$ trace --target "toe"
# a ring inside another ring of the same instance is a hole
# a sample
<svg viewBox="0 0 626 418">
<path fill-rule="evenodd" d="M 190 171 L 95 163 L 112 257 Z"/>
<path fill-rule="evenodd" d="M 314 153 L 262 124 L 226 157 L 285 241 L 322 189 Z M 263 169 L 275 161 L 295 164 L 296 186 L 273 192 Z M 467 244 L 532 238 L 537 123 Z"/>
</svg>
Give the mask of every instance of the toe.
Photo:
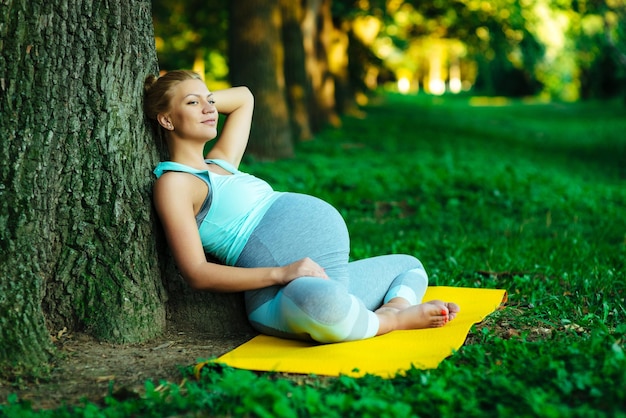
<svg viewBox="0 0 626 418">
<path fill-rule="evenodd" d="M 448 314 L 449 320 L 451 320 L 455 318 L 457 313 L 460 311 L 460 307 L 455 303 L 451 302 L 445 303 L 448 310 Z"/>
</svg>

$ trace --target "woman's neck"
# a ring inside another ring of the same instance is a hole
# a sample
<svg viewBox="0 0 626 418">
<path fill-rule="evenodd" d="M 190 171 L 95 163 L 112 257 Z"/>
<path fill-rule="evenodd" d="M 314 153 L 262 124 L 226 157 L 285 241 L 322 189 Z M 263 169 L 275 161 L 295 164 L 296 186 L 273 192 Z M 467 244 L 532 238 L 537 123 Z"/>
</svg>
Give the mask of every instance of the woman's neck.
<svg viewBox="0 0 626 418">
<path fill-rule="evenodd" d="M 204 146 L 200 147 L 194 144 L 189 144 L 182 147 L 180 143 L 175 146 L 170 146 L 169 149 L 170 161 L 176 162 L 181 164 L 200 169 L 206 168 L 205 158 L 203 157 Z"/>
</svg>

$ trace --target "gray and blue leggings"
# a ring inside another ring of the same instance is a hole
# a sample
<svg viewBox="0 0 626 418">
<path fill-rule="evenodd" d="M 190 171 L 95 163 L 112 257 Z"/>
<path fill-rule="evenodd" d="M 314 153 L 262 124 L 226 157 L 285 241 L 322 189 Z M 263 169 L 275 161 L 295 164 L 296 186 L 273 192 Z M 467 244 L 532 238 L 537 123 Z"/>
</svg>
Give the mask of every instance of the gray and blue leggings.
<svg viewBox="0 0 626 418">
<path fill-rule="evenodd" d="M 284 266 L 308 256 L 324 268 L 330 280 L 311 277 L 301 277 L 284 286 L 274 286 L 245 293 L 246 307 L 250 323 L 261 333 L 285 338 L 311 340 L 326 343 L 365 339 L 376 335 L 379 325 L 378 318 L 373 311 L 394 297 L 403 297 L 412 304 L 420 304 L 428 284 L 428 277 L 420 261 L 410 255 L 389 255 L 349 262 L 349 236 L 345 222 L 335 208 L 320 199 L 303 194 L 285 193 L 273 204 L 254 231 L 236 263 L 240 267 L 263 267 Z"/>
</svg>

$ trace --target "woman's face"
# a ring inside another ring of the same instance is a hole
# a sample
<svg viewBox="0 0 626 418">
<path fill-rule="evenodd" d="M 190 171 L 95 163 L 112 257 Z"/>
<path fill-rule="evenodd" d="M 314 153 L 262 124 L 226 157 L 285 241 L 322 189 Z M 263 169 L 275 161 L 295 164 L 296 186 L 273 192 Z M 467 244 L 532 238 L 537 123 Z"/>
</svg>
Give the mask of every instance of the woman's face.
<svg viewBox="0 0 626 418">
<path fill-rule="evenodd" d="M 158 116 L 159 123 L 174 136 L 184 139 L 199 139 L 206 141 L 213 139 L 217 136 L 217 132 L 218 114 L 212 94 L 208 89 L 203 81 L 195 79 L 182 81 L 174 87 L 169 111 Z"/>
</svg>

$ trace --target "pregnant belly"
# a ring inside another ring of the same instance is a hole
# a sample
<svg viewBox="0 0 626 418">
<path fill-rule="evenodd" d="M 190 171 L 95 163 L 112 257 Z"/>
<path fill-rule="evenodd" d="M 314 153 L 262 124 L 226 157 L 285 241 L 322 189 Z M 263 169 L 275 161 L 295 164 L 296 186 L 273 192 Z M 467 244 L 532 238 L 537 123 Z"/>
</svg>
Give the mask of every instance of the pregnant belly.
<svg viewBox="0 0 626 418">
<path fill-rule="evenodd" d="M 347 260 L 349 253 L 349 239 L 347 227 L 341 215 L 333 206 L 318 198 L 302 194 L 286 193 L 274 202 L 252 234 L 237 264 L 243 266 L 259 265 L 272 262 L 276 265 L 284 265 L 305 257 L 309 257 L 321 264 L 330 256 L 334 258 L 341 254 L 340 258 Z"/>
</svg>

